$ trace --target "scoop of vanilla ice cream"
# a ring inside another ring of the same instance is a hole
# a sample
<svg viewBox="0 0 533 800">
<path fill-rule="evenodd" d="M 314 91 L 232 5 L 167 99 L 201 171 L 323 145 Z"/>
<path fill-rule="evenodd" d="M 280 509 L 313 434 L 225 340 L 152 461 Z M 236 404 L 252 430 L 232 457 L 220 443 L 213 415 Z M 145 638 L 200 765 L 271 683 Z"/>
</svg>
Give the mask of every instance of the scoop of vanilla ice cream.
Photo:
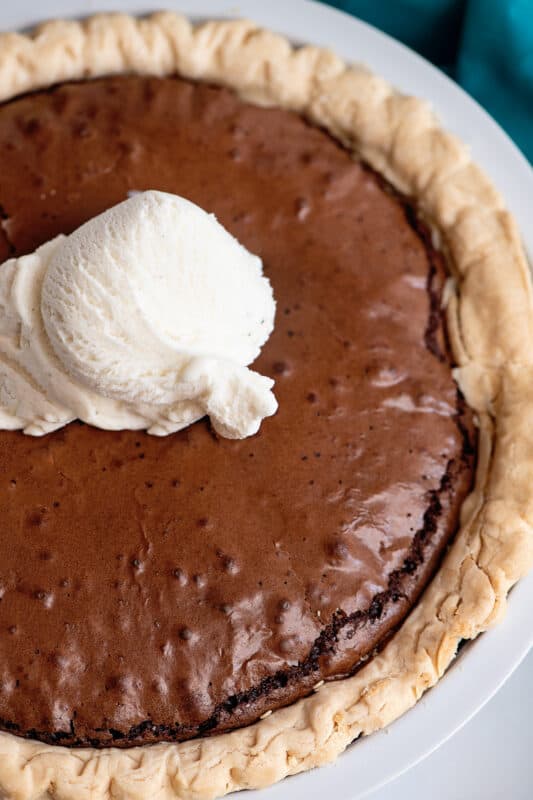
<svg viewBox="0 0 533 800">
<path fill-rule="evenodd" d="M 7 262 L 0 272 L 0 301 L 7 310 L 0 328 L 0 425 L 23 428 L 31 433 L 44 433 L 75 417 L 103 428 L 145 428 L 160 435 L 176 431 L 208 413 L 217 432 L 234 439 L 256 433 L 263 418 L 276 412 L 277 404 L 272 391 L 273 381 L 248 369 L 273 329 L 275 306 L 271 285 L 263 274 L 261 260 L 250 253 L 210 215 L 184 198 L 151 190 L 137 194 L 86 223 L 68 237 L 58 237 L 31 256 Z"/>
<path fill-rule="evenodd" d="M 124 400 L 167 404 L 182 398 L 181 373 L 192 358 L 207 357 L 246 366 L 254 360 L 273 329 L 275 307 L 271 286 L 263 275 L 261 260 L 249 252 L 210 215 L 189 201 L 170 194 L 151 191 L 134 196 L 81 226 L 57 249 L 47 269 L 42 288 L 41 310 L 46 332 L 56 352 L 71 375 L 106 396 Z"/>
</svg>

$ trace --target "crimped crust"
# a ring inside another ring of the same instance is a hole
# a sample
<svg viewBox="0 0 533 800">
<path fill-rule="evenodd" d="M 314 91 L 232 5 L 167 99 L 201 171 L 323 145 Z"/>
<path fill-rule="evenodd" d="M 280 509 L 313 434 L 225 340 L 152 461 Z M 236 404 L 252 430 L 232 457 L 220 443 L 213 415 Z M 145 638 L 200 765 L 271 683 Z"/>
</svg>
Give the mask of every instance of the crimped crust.
<svg viewBox="0 0 533 800">
<path fill-rule="evenodd" d="M 449 258 L 453 274 L 447 292 L 450 336 L 457 364 L 456 376 L 469 404 L 478 412 L 480 434 L 476 487 L 462 508 L 462 527 L 440 570 L 413 612 L 383 651 L 351 678 L 323 686 L 312 696 L 276 712 L 251 727 L 206 739 L 122 750 L 65 749 L 0 733 L 0 791 L 17 800 L 50 797 L 72 800 L 111 798 L 212 798 L 241 788 L 256 788 L 335 759 L 354 738 L 385 726 L 413 705 L 426 689 L 435 684 L 455 655 L 460 639 L 472 639 L 502 617 L 508 590 L 533 564 L 533 347 L 533 307 L 529 272 L 515 224 L 490 180 L 471 162 L 465 146 L 440 128 L 427 104 L 396 92 L 388 83 L 362 68 L 349 67 L 329 51 L 315 47 L 293 48 L 287 40 L 245 21 L 211 22 L 193 29 L 185 18 L 162 12 L 142 21 L 123 15 L 96 16 L 83 23 L 58 21 L 45 24 L 32 35 L 6 34 L 0 35 L 0 100 L 67 80 L 128 72 L 159 75 L 172 74 L 224 84 L 249 101 L 292 109 L 322 126 L 388 178 L 401 191 L 416 198 L 419 209 L 432 226 Z"/>
</svg>

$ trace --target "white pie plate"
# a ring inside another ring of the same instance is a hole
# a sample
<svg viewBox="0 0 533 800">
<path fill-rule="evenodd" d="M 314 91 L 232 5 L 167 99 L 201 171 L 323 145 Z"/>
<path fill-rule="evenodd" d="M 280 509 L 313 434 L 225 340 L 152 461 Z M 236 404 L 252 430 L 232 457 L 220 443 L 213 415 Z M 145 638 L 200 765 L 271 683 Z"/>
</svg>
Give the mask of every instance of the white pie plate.
<svg viewBox="0 0 533 800">
<path fill-rule="evenodd" d="M 295 42 L 308 42 L 330 47 L 349 61 L 363 62 L 403 91 L 429 99 L 444 124 L 470 145 L 475 159 L 494 180 L 518 220 L 529 255 L 533 254 L 533 228 L 531 224 L 530 199 L 533 195 L 533 173 L 527 161 L 495 122 L 466 94 L 434 67 L 401 44 L 354 18 L 310 0 L 244 0 L 234 3 L 221 0 L 55 0 L 18 0 L 0 7 L 0 29 L 6 30 L 30 26 L 46 18 L 85 15 L 101 11 L 120 10 L 140 13 L 165 7 L 185 13 L 193 18 L 245 16 L 288 36 Z M 261 800 L 308 800 L 330 796 L 338 800 L 358 800 L 405 771 L 433 751 L 469 720 L 496 692 L 519 664 L 533 644 L 530 610 L 533 605 L 533 574 L 512 590 L 507 617 L 504 623 L 467 645 L 442 680 L 413 709 L 387 729 L 354 743 L 334 766 L 290 778 L 261 793 Z"/>
</svg>

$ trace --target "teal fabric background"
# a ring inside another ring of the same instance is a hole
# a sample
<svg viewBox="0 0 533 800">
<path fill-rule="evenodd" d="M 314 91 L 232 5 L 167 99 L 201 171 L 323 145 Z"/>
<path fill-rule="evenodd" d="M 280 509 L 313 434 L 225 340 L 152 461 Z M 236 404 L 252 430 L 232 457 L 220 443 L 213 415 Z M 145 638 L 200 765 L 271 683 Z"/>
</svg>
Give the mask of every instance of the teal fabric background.
<svg viewBox="0 0 533 800">
<path fill-rule="evenodd" d="M 500 123 L 533 164 L 533 0 L 323 0 L 328 4 L 353 14 L 400 40 L 443 69 L 472 95 Z"/>
</svg>

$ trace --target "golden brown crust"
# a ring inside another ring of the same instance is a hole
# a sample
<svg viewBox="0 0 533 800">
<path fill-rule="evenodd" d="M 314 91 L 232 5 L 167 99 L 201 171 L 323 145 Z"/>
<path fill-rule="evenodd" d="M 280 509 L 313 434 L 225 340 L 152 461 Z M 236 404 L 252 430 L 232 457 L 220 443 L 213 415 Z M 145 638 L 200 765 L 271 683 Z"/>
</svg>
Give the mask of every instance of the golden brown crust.
<svg viewBox="0 0 533 800">
<path fill-rule="evenodd" d="M 291 108 L 326 128 L 385 175 L 400 190 L 416 198 L 420 210 L 434 228 L 448 254 L 453 274 L 447 292 L 449 323 L 459 383 L 479 417 L 480 447 L 475 489 L 462 508 L 462 527 L 435 579 L 412 614 L 386 648 L 353 677 L 321 687 L 314 695 L 267 717 L 253 726 L 207 739 L 126 750 L 70 750 L 0 734 L 0 791 L 18 800 L 48 797 L 81 800 L 111 798 L 212 798 L 237 789 L 259 787 L 334 759 L 353 739 L 387 725 L 413 705 L 423 692 L 437 681 L 455 655 L 459 640 L 475 637 L 502 617 L 508 590 L 533 565 L 533 347 L 533 306 L 529 272 L 515 225 L 490 181 L 471 161 L 463 144 L 441 129 L 426 103 L 397 93 L 386 82 L 362 68 L 348 67 L 331 52 L 314 47 L 295 49 L 283 38 L 244 21 L 208 23 L 194 29 L 185 19 L 167 12 L 142 20 L 120 15 L 94 17 L 83 23 L 53 21 L 42 26 L 30 37 L 17 34 L 0 35 L 0 100 L 66 80 L 116 73 L 180 74 L 227 85 L 252 102 Z"/>
</svg>

